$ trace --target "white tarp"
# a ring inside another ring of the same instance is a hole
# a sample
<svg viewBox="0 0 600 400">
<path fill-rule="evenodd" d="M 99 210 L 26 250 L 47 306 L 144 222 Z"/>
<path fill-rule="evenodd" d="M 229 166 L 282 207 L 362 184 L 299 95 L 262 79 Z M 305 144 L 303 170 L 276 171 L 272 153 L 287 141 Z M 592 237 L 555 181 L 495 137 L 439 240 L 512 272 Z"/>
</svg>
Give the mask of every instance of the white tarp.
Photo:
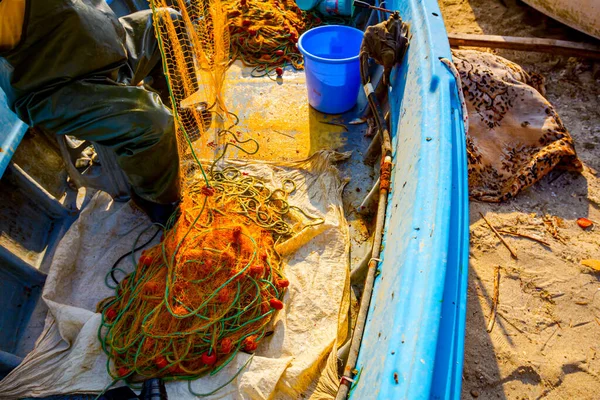
<svg viewBox="0 0 600 400">
<path fill-rule="evenodd" d="M 308 230 L 286 250 L 284 271 L 291 284 L 284 297 L 285 307 L 273 320 L 274 334 L 264 339 L 247 367 L 234 381 L 208 399 L 295 399 L 303 392 L 307 397 L 328 398 L 319 390 L 332 384 L 330 376 L 336 377 L 335 349 L 346 339 L 348 327 L 349 285 L 349 245 L 348 228 L 343 214 L 341 193 L 344 186 L 333 163 L 349 155 L 323 151 L 305 161 L 283 166 L 248 164 L 243 166 L 244 171 L 264 179 L 271 187 L 280 187 L 284 179 L 293 179 L 298 189 L 289 197 L 289 202 L 326 221 L 320 228 Z M 45 328 L 34 349 L 15 370 L 0 382 L 0 399 L 12 399 L 60 394 L 100 392 L 111 383 L 106 370 L 107 359 L 100 346 L 97 333 L 101 317 L 95 311 L 98 302 L 114 293 L 104 284 L 106 274 L 118 257 L 131 250 L 133 241 L 149 224 L 148 220 L 128 204 L 114 203 L 106 193 L 98 192 L 86 207 L 61 242 L 56 252 L 43 292 L 43 299 L 49 307 Z M 250 355 L 240 352 L 229 366 L 213 377 L 204 377 L 192 383 L 195 392 L 208 393 L 229 380 L 245 363 Z M 174 382 L 167 385 L 170 399 L 193 399 L 185 382 Z M 151 230 L 140 239 L 142 243 L 152 234 Z"/>
</svg>

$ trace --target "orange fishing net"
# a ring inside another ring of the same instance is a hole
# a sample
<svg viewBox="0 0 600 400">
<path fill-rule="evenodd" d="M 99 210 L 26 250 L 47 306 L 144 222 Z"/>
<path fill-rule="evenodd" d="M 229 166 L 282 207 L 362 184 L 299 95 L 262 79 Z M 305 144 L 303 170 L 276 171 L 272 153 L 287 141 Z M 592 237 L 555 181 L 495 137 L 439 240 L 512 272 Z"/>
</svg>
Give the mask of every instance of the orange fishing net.
<svg viewBox="0 0 600 400">
<path fill-rule="evenodd" d="M 266 329 L 275 312 L 283 308 L 283 293 L 288 284 L 281 269 L 281 262 L 274 245 L 289 238 L 306 226 L 323 222 L 288 204 L 287 198 L 295 189 L 294 181 L 284 181 L 281 188 L 270 188 L 260 179 L 221 162 L 230 145 L 251 154 L 259 149 L 254 139 L 240 140 L 234 130 L 238 118 L 227 110 L 223 97 L 225 73 L 230 63 L 227 7 L 219 0 L 176 0 L 176 13 L 166 10 L 166 0 L 151 0 L 155 26 L 164 66 L 170 87 L 171 103 L 177 131 L 178 148 L 181 158 L 182 196 L 179 213 L 173 216 L 164 231 L 161 243 L 144 252 L 135 269 L 117 284 L 115 296 L 106 299 L 97 306 L 103 317 L 99 334 L 103 349 L 109 358 L 108 371 L 114 379 L 140 380 L 155 377 L 171 379 L 194 379 L 207 372 L 216 373 L 231 361 L 239 351 L 253 352 L 266 334 Z M 218 144 L 220 149 L 212 164 L 201 163 L 195 149 Z M 296 36 L 304 28 L 291 24 Z"/>
<path fill-rule="evenodd" d="M 275 312 L 283 308 L 282 295 L 289 283 L 281 271 L 281 261 L 273 245 L 294 234 L 293 227 L 283 219 L 291 208 L 285 199 L 295 188 L 293 182 L 285 181 L 282 188 L 270 190 L 260 180 L 230 167 L 211 173 L 210 187 L 201 179 L 193 179 L 183 200 L 180 214 L 172 229 L 168 230 L 160 244 L 144 252 L 135 271 L 119 283 L 116 296 L 105 300 L 102 305 L 104 329 L 102 335 L 104 349 L 112 360 L 113 366 L 110 371 L 115 379 L 135 374 L 141 377 L 166 377 L 193 378 L 209 371 L 217 372 L 230 361 L 239 350 L 253 352 L 265 334 L 267 324 Z"/>
<path fill-rule="evenodd" d="M 322 23 L 321 19 L 315 14 L 300 10 L 294 0 L 233 0 L 227 5 L 231 36 L 232 52 L 232 58 L 241 60 L 245 65 L 255 67 L 254 75 L 261 75 L 261 72 L 268 73 L 270 67 L 283 67 L 290 64 L 297 69 L 303 69 L 303 60 L 296 45 L 301 34 L 312 27 Z"/>
</svg>

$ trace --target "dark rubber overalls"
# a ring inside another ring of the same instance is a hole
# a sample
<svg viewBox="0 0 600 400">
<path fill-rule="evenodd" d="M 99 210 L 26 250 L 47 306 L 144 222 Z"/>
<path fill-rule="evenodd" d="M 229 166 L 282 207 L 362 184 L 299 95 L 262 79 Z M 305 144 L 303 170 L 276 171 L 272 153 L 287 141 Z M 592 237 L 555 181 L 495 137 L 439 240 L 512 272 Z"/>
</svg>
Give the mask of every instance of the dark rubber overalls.
<svg viewBox="0 0 600 400">
<path fill-rule="evenodd" d="M 163 103 L 158 94 L 137 86 L 145 77 L 151 76 L 165 88 L 160 55 L 153 30 L 151 11 L 143 11 L 118 19 L 103 0 L 27 0 L 23 30 L 20 42 L 11 50 L 0 53 L 0 86 L 7 95 L 9 104 L 20 118 L 28 124 L 58 135 L 70 135 L 106 146 L 115 152 L 119 164 L 126 174 L 134 192 L 143 199 L 162 204 L 168 204 L 179 200 L 178 157 L 172 112 Z"/>
</svg>

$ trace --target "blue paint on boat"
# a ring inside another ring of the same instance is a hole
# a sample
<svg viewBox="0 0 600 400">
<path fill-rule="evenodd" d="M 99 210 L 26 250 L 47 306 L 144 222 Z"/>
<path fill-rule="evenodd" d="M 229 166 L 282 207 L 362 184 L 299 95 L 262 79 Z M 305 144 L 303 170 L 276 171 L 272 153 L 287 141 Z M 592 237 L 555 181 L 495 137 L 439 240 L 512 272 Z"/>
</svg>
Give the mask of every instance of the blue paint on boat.
<svg viewBox="0 0 600 400">
<path fill-rule="evenodd" d="M 384 244 L 357 366 L 359 377 L 350 394 L 351 399 L 460 399 L 463 358 L 468 264 L 468 199 L 465 136 L 461 107 L 455 79 L 439 59 L 452 58 L 440 10 L 435 0 L 393 0 L 386 2 L 386 7 L 398 10 L 411 29 L 411 42 L 405 59 L 393 75 L 390 96 L 394 161 L 391 192 L 387 212 Z"/>
<path fill-rule="evenodd" d="M 0 127 L 2 127 L 0 134 L 0 178 L 3 175 L 9 163 L 28 128 L 28 126 L 22 121 L 9 109 L 5 93 L 0 88 Z"/>
</svg>

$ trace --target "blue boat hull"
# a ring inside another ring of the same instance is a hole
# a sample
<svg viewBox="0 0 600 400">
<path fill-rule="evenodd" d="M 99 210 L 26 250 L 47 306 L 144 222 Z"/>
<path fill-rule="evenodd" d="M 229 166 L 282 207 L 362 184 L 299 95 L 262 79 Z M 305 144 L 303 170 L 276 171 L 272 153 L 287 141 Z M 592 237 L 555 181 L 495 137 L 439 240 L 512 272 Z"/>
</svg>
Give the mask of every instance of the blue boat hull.
<svg viewBox="0 0 600 400">
<path fill-rule="evenodd" d="M 463 358 L 468 264 L 468 197 L 465 137 L 461 105 L 455 79 L 439 58 L 452 59 L 441 13 L 435 0 L 395 0 L 386 2 L 387 8 L 398 9 L 403 19 L 410 24 L 412 38 L 403 64 L 393 74 L 390 95 L 394 157 L 392 188 L 388 205 L 383 249 L 357 366 L 358 378 L 349 396 L 354 399 L 460 399 Z"/>
</svg>

